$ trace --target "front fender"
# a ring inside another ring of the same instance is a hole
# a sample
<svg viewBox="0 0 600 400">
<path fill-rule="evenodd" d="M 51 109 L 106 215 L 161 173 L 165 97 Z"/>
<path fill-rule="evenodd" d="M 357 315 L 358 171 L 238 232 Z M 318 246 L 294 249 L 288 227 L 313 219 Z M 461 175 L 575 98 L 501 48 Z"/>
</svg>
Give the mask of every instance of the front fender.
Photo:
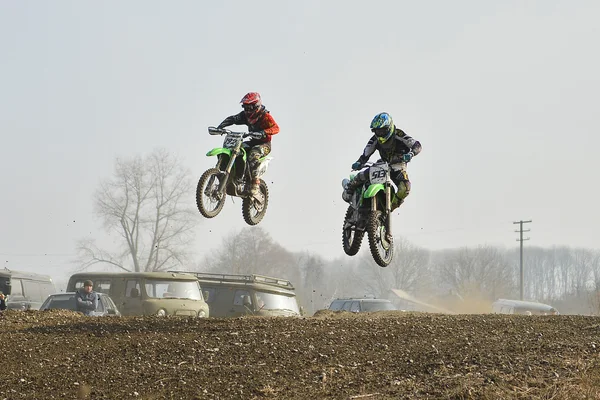
<svg viewBox="0 0 600 400">
<path fill-rule="evenodd" d="M 231 156 L 231 150 L 226 148 L 215 148 L 211 150 L 205 155 L 209 156 L 213 156 L 221 154 L 226 154 L 229 156 Z"/>
<path fill-rule="evenodd" d="M 231 149 L 220 147 L 222 148 L 215 148 L 209 151 L 206 155 L 209 156 L 214 156 L 222 154 L 227 154 L 225 155 L 231 156 Z M 246 161 L 246 152 L 244 148 L 241 148 L 241 151 L 244 162 Z"/>
<path fill-rule="evenodd" d="M 386 189 L 385 188 L 384 184 L 371 184 L 363 194 L 363 198 L 370 198 L 376 196 L 379 191 L 383 191 Z"/>
</svg>

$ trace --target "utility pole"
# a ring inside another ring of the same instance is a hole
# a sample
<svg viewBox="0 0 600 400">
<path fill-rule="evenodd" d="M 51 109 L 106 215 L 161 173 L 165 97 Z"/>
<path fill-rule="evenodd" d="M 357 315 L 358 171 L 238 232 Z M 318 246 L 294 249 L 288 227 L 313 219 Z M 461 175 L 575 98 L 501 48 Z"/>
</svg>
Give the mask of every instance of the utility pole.
<svg viewBox="0 0 600 400">
<path fill-rule="evenodd" d="M 532 222 L 532 220 L 525 221 L 521 220 L 516 222 L 513 222 L 513 224 L 519 224 L 521 229 L 514 231 L 520 233 L 520 238 L 516 240 L 520 242 L 520 300 L 523 300 L 523 296 L 524 288 L 523 284 L 524 280 L 523 259 L 523 240 L 530 240 L 530 238 L 523 238 L 523 232 L 529 232 L 529 229 L 525 230 L 523 228 L 523 224 Z"/>
</svg>

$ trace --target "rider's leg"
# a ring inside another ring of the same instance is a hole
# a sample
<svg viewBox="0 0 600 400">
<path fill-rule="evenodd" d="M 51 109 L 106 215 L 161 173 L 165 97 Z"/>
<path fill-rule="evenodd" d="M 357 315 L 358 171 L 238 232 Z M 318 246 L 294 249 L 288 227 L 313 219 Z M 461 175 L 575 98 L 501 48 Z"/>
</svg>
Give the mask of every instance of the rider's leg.
<svg viewBox="0 0 600 400">
<path fill-rule="evenodd" d="M 395 171 L 393 172 L 391 177 L 397 188 L 396 194 L 392 197 L 391 211 L 393 211 L 399 207 L 403 203 L 405 198 L 409 195 L 411 187 L 411 183 L 405 170 Z"/>
<path fill-rule="evenodd" d="M 267 155 L 271 152 L 271 143 L 263 143 L 249 148 L 247 155 L 247 160 L 250 171 L 251 179 L 250 194 L 255 195 L 259 193 L 260 187 L 260 180 L 257 174 L 257 170 L 260 164 L 259 159 Z"/>
<path fill-rule="evenodd" d="M 244 177 L 244 163 L 241 157 L 237 157 L 237 158 L 234 163 L 235 174 L 234 178 L 237 183 L 241 183 L 243 181 Z"/>
<path fill-rule="evenodd" d="M 359 173 L 347 184 L 346 188 L 342 194 L 342 199 L 347 202 L 351 202 L 350 201 L 355 190 L 365 183 L 367 179 L 367 176 L 365 170 Z"/>
</svg>

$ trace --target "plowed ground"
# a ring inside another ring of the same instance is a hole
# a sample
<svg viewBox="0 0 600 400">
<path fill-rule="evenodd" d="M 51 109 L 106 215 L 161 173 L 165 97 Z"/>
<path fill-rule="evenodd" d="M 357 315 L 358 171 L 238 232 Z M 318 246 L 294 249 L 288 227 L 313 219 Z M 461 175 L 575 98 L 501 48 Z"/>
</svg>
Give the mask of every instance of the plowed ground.
<svg viewBox="0 0 600 400">
<path fill-rule="evenodd" d="M 0 399 L 75 399 L 364 399 L 600 399 L 600 318 L 579 316 L 444 315 L 394 312 L 358 314 L 322 312 L 307 318 L 279 318 L 197 319 L 142 317 L 86 317 L 67 311 L 7 311 L 0 314 L 0 360 L 1 364 Z"/>
</svg>

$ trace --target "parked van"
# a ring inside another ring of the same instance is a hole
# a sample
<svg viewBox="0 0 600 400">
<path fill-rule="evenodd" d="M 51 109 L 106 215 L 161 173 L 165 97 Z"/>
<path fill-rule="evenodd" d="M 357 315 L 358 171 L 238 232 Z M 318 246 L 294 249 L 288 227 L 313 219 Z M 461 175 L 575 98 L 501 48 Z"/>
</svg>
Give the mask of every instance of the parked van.
<svg viewBox="0 0 600 400">
<path fill-rule="evenodd" d="M 113 299 L 122 315 L 150 315 L 167 316 L 165 315 L 209 317 L 209 308 L 202 295 L 200 285 L 195 277 L 188 274 L 165 272 L 118 273 L 104 272 L 84 272 L 71 275 L 67 287 L 67 292 L 72 292 L 81 288 L 86 280 L 91 280 L 93 284 L 93 290 L 100 293 L 106 293 Z"/>
<path fill-rule="evenodd" d="M 197 277 L 204 292 L 206 301 L 210 305 L 210 317 L 235 317 L 245 315 L 272 316 L 298 316 L 302 314 L 296 298 L 295 290 L 290 281 L 282 279 L 260 275 L 217 274 L 197 272 L 187 272 Z"/>
<path fill-rule="evenodd" d="M 0 270 L 0 291 L 7 296 L 6 304 L 8 309 L 25 310 L 38 310 L 46 298 L 51 294 L 56 292 L 54 284 L 50 276 L 6 269 Z"/>
<path fill-rule="evenodd" d="M 528 301 L 513 300 L 505 299 L 499 299 L 492 304 L 492 313 L 512 314 L 535 315 L 557 315 L 559 314 L 558 310 L 551 306 L 546 304 Z"/>
</svg>

